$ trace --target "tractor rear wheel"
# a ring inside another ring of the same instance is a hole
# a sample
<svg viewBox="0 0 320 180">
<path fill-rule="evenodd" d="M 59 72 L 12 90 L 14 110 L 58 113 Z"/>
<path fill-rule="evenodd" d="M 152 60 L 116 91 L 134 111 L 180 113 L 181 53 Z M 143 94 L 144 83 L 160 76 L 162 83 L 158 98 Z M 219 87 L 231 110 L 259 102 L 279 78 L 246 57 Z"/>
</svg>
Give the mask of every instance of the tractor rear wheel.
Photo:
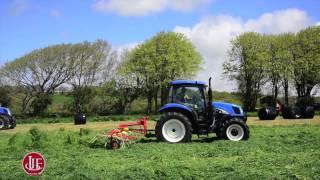
<svg viewBox="0 0 320 180">
<path fill-rule="evenodd" d="M 180 113 L 174 112 L 168 112 L 161 115 L 159 122 L 158 120 L 156 126 L 155 130 L 156 136 L 159 141 L 164 141 L 172 143 L 190 142 L 192 137 L 192 131 L 193 131 L 191 123 L 188 118 L 184 115 Z"/>
<path fill-rule="evenodd" d="M 9 120 L 7 116 L 1 115 L 0 116 L 0 130 L 7 129 L 8 129 L 9 125 Z"/>
<path fill-rule="evenodd" d="M 225 139 L 233 141 L 247 140 L 249 137 L 250 132 L 248 126 L 240 119 L 236 118 L 232 118 L 227 120 L 223 123 L 222 124 L 220 132 L 221 134 L 219 135 Z"/>
<path fill-rule="evenodd" d="M 16 119 L 13 117 L 11 117 L 10 120 L 10 129 L 14 129 L 16 126 Z"/>
</svg>

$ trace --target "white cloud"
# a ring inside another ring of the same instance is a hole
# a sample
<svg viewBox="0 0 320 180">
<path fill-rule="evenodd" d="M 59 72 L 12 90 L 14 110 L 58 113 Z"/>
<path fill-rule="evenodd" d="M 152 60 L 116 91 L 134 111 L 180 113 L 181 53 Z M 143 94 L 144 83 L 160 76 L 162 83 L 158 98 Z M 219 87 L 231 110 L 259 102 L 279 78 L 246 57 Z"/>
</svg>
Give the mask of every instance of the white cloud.
<svg viewBox="0 0 320 180">
<path fill-rule="evenodd" d="M 252 30 L 261 32 L 266 33 L 278 33 L 291 31 L 289 32 L 295 32 L 299 31 L 302 27 L 306 27 L 307 25 L 311 24 L 311 20 L 305 12 L 298 9 L 288 9 L 286 10 L 277 11 L 270 13 L 266 13 L 261 16 L 257 19 L 248 20 L 245 25 L 248 30 Z"/>
<path fill-rule="evenodd" d="M 195 9 L 212 1 L 210 0 L 134 0 L 136 1 L 128 0 L 97 0 L 93 5 L 93 9 L 100 12 L 109 13 L 114 13 L 119 14 L 123 16 L 142 16 L 154 13 L 157 13 L 165 10 L 170 9 L 178 11 L 190 11 Z"/>
<path fill-rule="evenodd" d="M 167 3 L 167 7 L 173 9 L 173 10 L 182 11 L 191 11 L 195 9 L 205 5 L 211 2 L 211 0 L 172 0 L 168 0 Z"/>
<path fill-rule="evenodd" d="M 240 33 L 247 31 L 254 31 L 264 33 L 272 33 L 295 32 L 310 25 L 311 21 L 307 14 L 303 11 L 296 9 L 287 9 L 285 10 L 262 14 L 259 18 L 251 19 L 245 21 L 240 18 L 231 16 L 215 16 L 206 18 L 197 24 L 191 27 L 184 27 L 178 26 L 174 28 L 174 32 L 179 32 L 185 34 L 194 44 L 203 57 L 205 62 L 204 66 L 204 70 L 199 73 L 197 79 L 207 81 L 209 76 L 214 76 L 214 89 L 219 90 L 232 91 L 236 87 L 234 82 L 232 82 L 227 79 L 222 79 L 222 64 L 227 58 L 227 51 L 230 47 L 230 40 Z"/>
</svg>

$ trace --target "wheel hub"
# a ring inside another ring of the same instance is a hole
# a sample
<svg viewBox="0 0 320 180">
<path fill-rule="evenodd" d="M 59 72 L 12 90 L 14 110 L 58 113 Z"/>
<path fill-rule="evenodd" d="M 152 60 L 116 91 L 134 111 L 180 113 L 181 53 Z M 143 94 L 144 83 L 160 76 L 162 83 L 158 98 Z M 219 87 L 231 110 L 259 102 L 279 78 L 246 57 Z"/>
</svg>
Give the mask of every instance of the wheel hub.
<svg viewBox="0 0 320 180">
<path fill-rule="evenodd" d="M 184 137 L 186 133 L 186 130 L 184 125 L 180 120 L 176 119 L 171 119 L 167 121 L 166 121 L 163 126 L 162 129 L 162 133 L 164 138 L 169 142 L 177 142 L 181 141 Z"/>
<path fill-rule="evenodd" d="M 237 136 L 238 135 L 238 131 L 236 129 L 232 129 L 231 132 L 231 133 L 233 136 Z"/>
<path fill-rule="evenodd" d="M 244 131 L 242 126 L 238 124 L 233 124 L 229 125 L 229 126 L 226 131 L 226 134 L 229 140 L 236 141 L 241 141 L 239 140 L 243 139 L 244 135 Z"/>
</svg>

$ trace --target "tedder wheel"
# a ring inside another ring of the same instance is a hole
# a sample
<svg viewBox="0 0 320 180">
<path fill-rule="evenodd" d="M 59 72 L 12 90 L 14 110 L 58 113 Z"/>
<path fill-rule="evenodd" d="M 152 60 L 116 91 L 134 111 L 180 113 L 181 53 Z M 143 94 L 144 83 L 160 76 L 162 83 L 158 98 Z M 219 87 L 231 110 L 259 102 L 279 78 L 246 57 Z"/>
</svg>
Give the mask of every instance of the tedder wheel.
<svg viewBox="0 0 320 180">
<path fill-rule="evenodd" d="M 110 148 L 114 150 L 121 148 L 121 143 L 119 141 L 113 140 L 110 142 Z"/>
<path fill-rule="evenodd" d="M 14 129 L 16 126 L 16 119 L 13 117 L 11 117 L 10 122 L 10 129 Z"/>
<path fill-rule="evenodd" d="M 224 137 L 222 138 L 227 139 L 233 141 L 247 140 L 249 137 L 250 132 L 248 127 L 241 119 L 235 118 L 231 118 L 233 119 L 229 119 L 224 122 L 221 127 L 221 137 Z"/>
<path fill-rule="evenodd" d="M 0 130 L 7 129 L 8 129 L 9 125 L 9 120 L 7 116 L 1 115 L 0 116 Z"/>
<path fill-rule="evenodd" d="M 161 115 L 159 122 L 158 120 L 156 126 L 155 130 L 156 136 L 159 141 L 164 141 L 172 143 L 189 142 L 191 141 L 192 135 L 192 127 L 191 123 L 188 118 L 184 115 L 180 113 L 174 112 L 168 112 Z"/>
</svg>

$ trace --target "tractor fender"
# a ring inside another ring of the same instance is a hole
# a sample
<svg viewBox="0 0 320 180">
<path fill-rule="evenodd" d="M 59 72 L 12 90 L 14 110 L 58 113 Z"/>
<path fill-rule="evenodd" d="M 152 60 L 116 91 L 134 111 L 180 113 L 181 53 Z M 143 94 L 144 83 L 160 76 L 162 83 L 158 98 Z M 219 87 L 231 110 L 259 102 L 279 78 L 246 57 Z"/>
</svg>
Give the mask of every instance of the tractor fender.
<svg viewBox="0 0 320 180">
<path fill-rule="evenodd" d="M 159 109 L 160 114 L 161 113 L 168 112 L 177 112 L 181 113 L 186 116 L 188 117 L 193 125 L 196 125 L 193 123 L 196 123 L 197 117 L 193 110 L 190 108 L 184 105 L 175 103 L 169 103 L 165 105 Z"/>
<path fill-rule="evenodd" d="M 10 115 L 9 112 L 10 111 L 6 108 L 2 107 L 0 107 L 0 114 L 3 115 Z"/>
</svg>

